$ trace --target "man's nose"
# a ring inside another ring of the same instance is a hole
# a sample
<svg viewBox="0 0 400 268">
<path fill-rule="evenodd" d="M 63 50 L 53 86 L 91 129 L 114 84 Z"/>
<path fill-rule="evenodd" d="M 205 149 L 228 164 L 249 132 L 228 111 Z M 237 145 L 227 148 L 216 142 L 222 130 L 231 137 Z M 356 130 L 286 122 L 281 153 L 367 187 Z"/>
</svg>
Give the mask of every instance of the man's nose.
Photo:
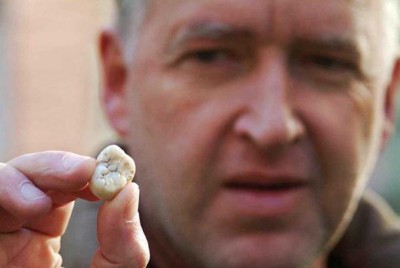
<svg viewBox="0 0 400 268">
<path fill-rule="evenodd" d="M 304 135 L 305 127 L 301 119 L 297 113 L 296 108 L 290 97 L 292 88 L 290 80 L 286 61 L 280 53 L 272 51 L 265 56 L 266 60 L 265 59 L 251 76 L 245 90 L 246 92 L 243 99 L 245 103 L 241 114 L 238 116 L 234 126 L 235 133 L 241 137 L 249 140 L 257 146 L 264 149 L 282 148 L 297 141 Z"/>
</svg>

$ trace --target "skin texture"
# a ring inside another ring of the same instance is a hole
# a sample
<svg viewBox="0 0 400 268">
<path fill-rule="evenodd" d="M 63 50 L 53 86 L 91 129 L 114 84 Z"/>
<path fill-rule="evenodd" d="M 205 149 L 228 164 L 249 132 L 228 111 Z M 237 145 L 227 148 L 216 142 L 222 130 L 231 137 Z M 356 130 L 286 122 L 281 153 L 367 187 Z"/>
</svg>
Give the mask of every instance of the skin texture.
<svg viewBox="0 0 400 268">
<path fill-rule="evenodd" d="M 399 61 L 393 49 L 395 42 L 389 26 L 383 22 L 386 15 L 382 1 L 270 0 L 231 1 L 228 6 L 224 0 L 152 0 L 135 43 L 135 53 L 122 51 L 119 36 L 105 31 L 99 41 L 105 80 L 104 102 L 110 121 L 134 154 L 138 169 L 137 180 L 141 187 L 141 213 L 153 260 L 157 267 L 246 267 L 250 262 L 253 267 L 322 267 L 328 251 L 339 237 L 351 217 L 381 148 L 388 138 L 393 122 L 394 91 L 399 79 Z M 122 55 L 134 55 L 126 59 Z"/>
</svg>

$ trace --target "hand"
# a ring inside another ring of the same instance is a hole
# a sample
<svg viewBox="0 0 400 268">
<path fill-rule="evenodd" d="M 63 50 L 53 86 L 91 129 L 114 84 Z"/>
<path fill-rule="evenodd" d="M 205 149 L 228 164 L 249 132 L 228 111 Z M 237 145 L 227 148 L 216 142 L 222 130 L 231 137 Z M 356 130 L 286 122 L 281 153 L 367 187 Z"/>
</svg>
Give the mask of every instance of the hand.
<svg viewBox="0 0 400 268">
<path fill-rule="evenodd" d="M 146 238 L 141 227 L 139 217 L 138 210 L 139 190 L 137 184 L 133 183 L 128 183 L 120 193 L 113 199 L 104 203 L 100 209 L 98 216 L 98 238 L 100 247 L 97 251 L 92 261 L 92 267 L 134 267 L 138 268 L 146 267 L 149 260 L 149 250 Z"/>
<path fill-rule="evenodd" d="M 0 163 L 0 267 L 61 267 L 62 258 L 58 253 L 60 248 L 60 239 L 66 228 L 73 208 L 74 200 L 81 198 L 88 200 L 97 200 L 88 189 L 88 182 L 96 164 L 94 159 L 69 153 L 49 151 L 40 153 L 29 154 L 18 157 L 5 164 Z M 105 203 L 100 210 L 98 221 L 98 232 L 100 247 L 93 258 L 93 267 L 144 267 L 148 261 L 149 257 L 148 247 L 137 216 L 138 193 L 137 186 L 131 184 L 111 201 Z M 82 226 L 82 228 L 94 228 L 94 226 Z"/>
</svg>

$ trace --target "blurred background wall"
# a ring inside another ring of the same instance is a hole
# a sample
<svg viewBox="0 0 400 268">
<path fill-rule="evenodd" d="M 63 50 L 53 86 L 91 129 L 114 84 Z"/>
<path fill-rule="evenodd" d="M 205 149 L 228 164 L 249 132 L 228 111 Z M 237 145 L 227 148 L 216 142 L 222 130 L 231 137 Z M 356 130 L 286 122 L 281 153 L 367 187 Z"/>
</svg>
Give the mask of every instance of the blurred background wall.
<svg viewBox="0 0 400 268">
<path fill-rule="evenodd" d="M 11 15 L 8 11 L 8 6 L 5 1 L 0 1 L 0 161 L 3 161 L 12 155 L 12 149 L 14 145 L 14 139 L 12 138 L 15 130 L 15 124 L 13 108 L 14 100 L 14 92 L 11 88 L 12 77 L 11 77 L 13 66 L 13 62 L 11 54 L 11 41 L 12 31 L 9 27 L 11 24 Z"/>
<path fill-rule="evenodd" d="M 44 150 L 66 150 L 84 154 L 92 154 L 99 149 L 99 145 L 112 138 L 112 133 L 105 122 L 98 100 L 99 84 L 97 63 L 96 34 L 100 27 L 109 24 L 112 17 L 112 0 L 16 0 L 10 1 L 2 0 L 1 2 L 0 57 L 1 61 L 0 72 L 0 118 L 1 122 L 0 143 L 0 161 L 5 161 L 22 153 Z"/>
<path fill-rule="evenodd" d="M 45 150 L 65 150 L 93 156 L 106 144 L 116 139 L 108 126 L 101 110 L 99 98 L 100 84 L 96 43 L 98 30 L 111 24 L 113 13 L 113 0 L 0 0 L 0 161 L 4 162 L 21 154 Z M 78 268 L 90 267 L 90 258 L 97 247 L 96 232 L 96 218 L 99 202 L 94 203 L 79 200 L 76 204 L 67 232 L 62 241 L 61 250 L 64 266 Z"/>
<path fill-rule="evenodd" d="M 0 156 L 0 161 L 4 162 L 20 154 L 44 150 L 65 150 L 93 156 L 106 143 L 115 139 L 114 134 L 107 125 L 99 104 L 99 94 L 100 84 L 96 45 L 96 34 L 100 28 L 109 25 L 113 16 L 113 4 L 111 0 L 0 0 Z M 66 237 L 63 241 L 62 252 L 67 267 L 88 267 L 90 256 L 96 247 L 95 240 L 96 232 L 95 223 L 98 204 L 80 201 L 77 205 Z M 400 148 L 399 123 L 396 132 L 380 161 L 370 185 L 383 195 L 391 204 L 400 213 L 400 169 L 399 158 Z M 83 232 L 71 232 L 78 229 Z"/>
</svg>

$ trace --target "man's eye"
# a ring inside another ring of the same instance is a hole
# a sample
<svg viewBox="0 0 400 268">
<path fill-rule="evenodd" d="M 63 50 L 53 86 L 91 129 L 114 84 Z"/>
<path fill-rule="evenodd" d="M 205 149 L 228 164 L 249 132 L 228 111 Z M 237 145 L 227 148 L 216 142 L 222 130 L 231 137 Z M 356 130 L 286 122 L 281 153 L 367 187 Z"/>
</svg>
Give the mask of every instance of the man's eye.
<svg viewBox="0 0 400 268">
<path fill-rule="evenodd" d="M 327 71 L 353 71 L 355 68 L 354 64 L 345 59 L 343 59 L 331 56 L 318 55 L 314 55 L 314 56 L 307 57 L 303 59 L 303 64 L 304 64 L 309 67 L 319 68 L 319 69 Z"/>
<path fill-rule="evenodd" d="M 213 62 L 222 58 L 226 56 L 220 51 L 214 50 L 203 50 L 205 51 L 200 51 L 193 53 L 193 57 L 202 62 L 207 63 Z"/>
<path fill-rule="evenodd" d="M 293 70 L 298 78 L 308 81 L 317 82 L 327 86 L 331 85 L 335 87 L 339 85 L 347 85 L 351 82 L 362 77 L 362 73 L 360 64 L 355 57 L 354 60 L 350 54 L 350 56 L 332 52 L 333 53 L 300 53 L 292 58 L 292 63 Z"/>
<path fill-rule="evenodd" d="M 235 58 L 234 54 L 228 51 L 220 49 L 205 49 L 203 50 L 199 50 L 188 53 L 184 58 L 186 59 L 184 60 L 195 60 L 200 63 L 205 64 L 209 64 L 223 62 L 233 61 L 236 59 Z"/>
<path fill-rule="evenodd" d="M 204 46 L 189 48 L 177 55 L 172 65 L 174 67 L 182 73 L 194 79 L 198 79 L 206 81 L 217 81 L 221 82 L 230 79 L 235 78 L 247 71 L 251 60 L 250 56 L 240 48 L 233 47 L 226 45 L 220 46 Z"/>
</svg>

